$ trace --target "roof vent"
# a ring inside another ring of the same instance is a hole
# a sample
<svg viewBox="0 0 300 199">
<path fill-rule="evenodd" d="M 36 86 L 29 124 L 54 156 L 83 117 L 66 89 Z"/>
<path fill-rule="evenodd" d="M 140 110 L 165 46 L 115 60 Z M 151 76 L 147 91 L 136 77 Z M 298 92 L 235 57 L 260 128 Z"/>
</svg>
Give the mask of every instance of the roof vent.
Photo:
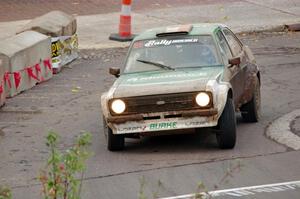
<svg viewBox="0 0 300 199">
<path fill-rule="evenodd" d="M 165 31 L 157 33 L 156 36 L 159 37 L 169 36 L 176 35 L 186 35 L 192 30 L 193 26 L 189 24 L 188 25 L 184 25 L 172 26 L 166 28 Z"/>
</svg>

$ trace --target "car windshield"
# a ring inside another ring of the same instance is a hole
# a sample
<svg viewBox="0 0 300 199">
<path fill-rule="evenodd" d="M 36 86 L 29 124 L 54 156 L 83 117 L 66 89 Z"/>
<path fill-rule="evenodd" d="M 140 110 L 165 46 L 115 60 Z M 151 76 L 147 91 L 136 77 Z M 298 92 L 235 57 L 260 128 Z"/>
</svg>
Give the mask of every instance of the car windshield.
<svg viewBox="0 0 300 199">
<path fill-rule="evenodd" d="M 176 37 L 159 39 L 147 40 L 143 40 L 137 41 L 133 44 L 127 60 L 125 69 L 124 73 L 130 73 L 146 71 L 159 70 L 167 70 L 179 68 L 198 67 L 205 67 L 212 66 L 221 65 L 220 59 L 217 54 L 214 42 L 211 36 L 189 36 L 187 37 Z"/>
</svg>

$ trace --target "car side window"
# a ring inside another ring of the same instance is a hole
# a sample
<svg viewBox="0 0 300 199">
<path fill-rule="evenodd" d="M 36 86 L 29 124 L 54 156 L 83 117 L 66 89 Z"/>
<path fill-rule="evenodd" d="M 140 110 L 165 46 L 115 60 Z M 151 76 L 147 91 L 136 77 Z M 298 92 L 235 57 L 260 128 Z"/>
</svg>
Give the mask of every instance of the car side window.
<svg viewBox="0 0 300 199">
<path fill-rule="evenodd" d="M 227 29 L 224 29 L 223 31 L 228 42 L 234 56 L 236 56 L 240 55 L 241 51 L 242 51 L 242 47 L 240 43 L 237 39 L 233 34 L 232 32 Z"/>
<path fill-rule="evenodd" d="M 221 31 L 219 31 L 216 33 L 218 41 L 220 47 L 220 51 L 225 64 L 229 63 L 228 62 L 228 59 L 232 58 L 232 54 L 227 42 L 224 36 Z"/>
</svg>

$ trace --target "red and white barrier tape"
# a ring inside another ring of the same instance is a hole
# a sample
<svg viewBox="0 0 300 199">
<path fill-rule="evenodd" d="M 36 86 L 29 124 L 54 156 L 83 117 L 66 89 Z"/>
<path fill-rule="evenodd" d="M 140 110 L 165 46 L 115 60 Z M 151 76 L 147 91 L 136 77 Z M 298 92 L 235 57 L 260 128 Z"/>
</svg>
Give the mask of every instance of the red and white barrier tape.
<svg viewBox="0 0 300 199">
<path fill-rule="evenodd" d="M 30 66 L 23 69 L 23 70 L 10 73 L 11 72 L 6 72 L 4 76 L 4 82 L 5 86 L 7 84 L 9 89 L 10 88 L 12 87 L 10 79 L 10 75 L 13 75 L 14 80 L 15 84 L 15 87 L 17 90 L 20 85 L 21 79 L 21 73 L 22 71 L 26 71 L 29 77 L 34 79 L 39 82 L 44 81 L 44 77 L 42 75 L 40 79 L 39 77 L 39 73 L 41 73 L 41 67 L 39 63 L 32 66 Z M 50 58 L 43 61 L 43 64 L 46 69 L 47 73 L 49 71 L 51 71 L 52 74 L 52 67 L 51 60 Z"/>
<path fill-rule="evenodd" d="M 1 80 L 0 85 L 0 98 L 1 100 L 1 96 L 4 91 L 3 82 L 3 80 Z"/>
</svg>

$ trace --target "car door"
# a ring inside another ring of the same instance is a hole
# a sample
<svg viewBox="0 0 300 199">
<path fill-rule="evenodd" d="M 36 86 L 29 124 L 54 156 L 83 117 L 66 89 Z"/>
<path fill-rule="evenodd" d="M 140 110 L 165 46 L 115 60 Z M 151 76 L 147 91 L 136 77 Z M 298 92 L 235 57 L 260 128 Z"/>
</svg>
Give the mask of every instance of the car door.
<svg viewBox="0 0 300 199">
<path fill-rule="evenodd" d="M 231 48 L 230 48 L 226 39 L 222 31 L 220 29 L 216 34 L 217 38 L 217 42 L 220 50 L 220 53 L 221 55 L 226 68 L 224 70 L 223 80 L 230 83 L 232 86 L 233 93 L 233 97 L 234 103 L 237 108 L 238 104 L 238 100 L 240 91 L 239 91 L 241 86 L 237 83 L 239 83 L 239 79 L 238 74 L 239 76 L 240 68 L 237 66 L 232 66 L 231 68 L 228 62 L 229 59 L 233 58 L 233 56 Z"/>
<path fill-rule="evenodd" d="M 233 56 L 234 57 L 240 57 L 241 63 L 230 68 L 233 72 L 232 77 L 230 81 L 234 89 L 233 94 L 234 92 L 234 98 L 236 106 L 237 107 L 238 107 L 243 103 L 242 101 L 242 97 L 244 92 L 245 82 L 245 75 L 247 71 L 247 58 L 242 46 L 242 44 L 234 34 L 227 28 L 223 28 L 223 30 L 222 31 L 226 39 Z"/>
</svg>

